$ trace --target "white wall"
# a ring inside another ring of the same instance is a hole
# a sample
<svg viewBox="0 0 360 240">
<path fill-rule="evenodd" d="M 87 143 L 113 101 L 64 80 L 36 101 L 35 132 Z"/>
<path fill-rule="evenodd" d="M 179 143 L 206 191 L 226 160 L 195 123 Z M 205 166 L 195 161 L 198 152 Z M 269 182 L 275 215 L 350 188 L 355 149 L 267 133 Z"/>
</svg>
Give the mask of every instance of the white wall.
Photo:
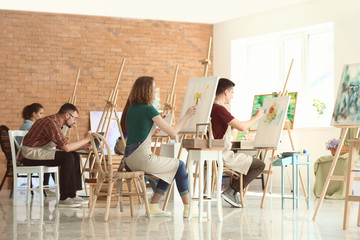
<svg viewBox="0 0 360 240">
<path fill-rule="evenodd" d="M 334 65 L 335 91 L 334 95 L 336 96 L 341 74 L 344 64 L 355 63 L 360 62 L 360 29 L 358 25 L 360 21 L 360 0 L 313 0 L 304 3 L 290 6 L 225 22 L 215 24 L 213 33 L 214 41 L 214 75 L 231 78 L 231 41 L 233 40 L 271 33 L 329 22 L 334 22 Z M 325 142 L 331 138 L 339 137 L 340 133 L 339 129 L 330 127 L 328 128 L 317 128 L 295 129 L 292 134 L 296 148 L 299 149 L 307 149 L 311 154 L 311 160 L 313 164 L 318 157 L 331 154 L 325 150 Z M 289 144 L 287 136 L 283 136 L 282 144 L 280 150 L 287 151 L 291 150 Z M 278 188 L 280 172 L 275 170 L 274 186 Z M 312 185 L 315 178 L 312 173 Z M 313 173 L 313 167 L 310 172 Z"/>
</svg>

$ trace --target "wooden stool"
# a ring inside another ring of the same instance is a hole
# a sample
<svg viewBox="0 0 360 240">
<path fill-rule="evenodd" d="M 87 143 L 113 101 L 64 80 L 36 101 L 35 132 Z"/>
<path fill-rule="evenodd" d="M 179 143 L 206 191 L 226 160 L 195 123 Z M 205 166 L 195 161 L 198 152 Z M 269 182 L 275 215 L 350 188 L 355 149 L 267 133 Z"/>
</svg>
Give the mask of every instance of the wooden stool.
<svg viewBox="0 0 360 240">
<path fill-rule="evenodd" d="M 360 202 L 360 196 L 354 196 L 352 195 L 353 185 L 353 181 L 360 181 L 360 177 L 354 177 L 354 172 L 359 172 L 360 170 L 354 170 L 356 157 L 356 149 L 360 147 L 360 139 L 352 139 L 354 140 L 349 140 L 350 146 L 350 150 L 348 163 L 347 170 L 345 175 L 345 179 L 347 184 L 346 186 L 345 205 L 344 211 L 343 228 L 345 231 L 348 227 L 348 224 L 350 212 L 350 207 L 351 201 L 355 201 Z M 360 204 L 359 206 L 359 210 L 358 215 L 357 226 L 360 226 Z"/>
<path fill-rule="evenodd" d="M 204 148 L 190 149 L 188 148 L 189 153 L 188 158 L 189 180 L 189 193 L 190 197 L 189 214 L 188 220 L 192 219 L 192 208 L 194 199 L 199 201 L 199 222 L 202 222 L 203 212 L 203 207 L 204 201 L 208 202 L 207 210 L 208 212 L 207 217 L 210 221 L 211 217 L 211 201 L 217 201 L 217 208 L 218 212 L 219 220 L 222 221 L 222 215 L 221 192 L 221 188 L 223 171 L 222 148 Z M 199 198 L 197 199 L 193 198 L 193 183 L 194 179 L 193 174 L 193 168 L 194 162 L 199 162 Z M 211 186 L 212 164 L 215 160 L 218 166 L 217 177 L 217 184 L 216 197 L 212 198 Z M 206 172 L 207 170 L 206 179 L 206 190 L 204 195 L 204 166 L 205 160 L 207 163 Z"/>
</svg>

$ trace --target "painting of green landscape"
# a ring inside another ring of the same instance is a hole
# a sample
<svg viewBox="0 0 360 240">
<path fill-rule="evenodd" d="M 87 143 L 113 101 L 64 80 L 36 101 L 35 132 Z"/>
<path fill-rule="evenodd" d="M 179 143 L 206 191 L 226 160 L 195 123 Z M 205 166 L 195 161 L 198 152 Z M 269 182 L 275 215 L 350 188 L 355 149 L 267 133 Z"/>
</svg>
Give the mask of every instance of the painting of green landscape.
<svg viewBox="0 0 360 240">
<path fill-rule="evenodd" d="M 290 128 L 293 129 L 293 125 L 294 123 L 296 106 L 297 98 L 297 92 L 291 92 L 287 95 L 290 96 L 290 100 L 287 113 L 287 119 L 289 119 L 290 123 Z M 256 111 L 261 107 L 263 106 L 263 103 L 266 98 L 273 98 L 278 97 L 278 94 L 276 93 L 272 94 L 255 95 L 252 109 L 252 115 L 250 116 L 254 116 Z M 254 131 L 256 130 L 258 125 L 258 120 L 256 123 L 251 126 L 250 131 Z"/>
</svg>

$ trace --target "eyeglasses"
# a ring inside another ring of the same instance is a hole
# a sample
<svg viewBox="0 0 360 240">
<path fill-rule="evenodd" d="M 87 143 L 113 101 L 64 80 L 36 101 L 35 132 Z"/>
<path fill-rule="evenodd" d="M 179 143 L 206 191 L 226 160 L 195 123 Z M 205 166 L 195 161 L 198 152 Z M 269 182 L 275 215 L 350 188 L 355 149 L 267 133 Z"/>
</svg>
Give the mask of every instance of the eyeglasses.
<svg viewBox="0 0 360 240">
<path fill-rule="evenodd" d="M 75 117 L 70 113 L 68 112 L 70 116 L 75 120 L 73 121 L 77 121 L 77 117 Z"/>
</svg>

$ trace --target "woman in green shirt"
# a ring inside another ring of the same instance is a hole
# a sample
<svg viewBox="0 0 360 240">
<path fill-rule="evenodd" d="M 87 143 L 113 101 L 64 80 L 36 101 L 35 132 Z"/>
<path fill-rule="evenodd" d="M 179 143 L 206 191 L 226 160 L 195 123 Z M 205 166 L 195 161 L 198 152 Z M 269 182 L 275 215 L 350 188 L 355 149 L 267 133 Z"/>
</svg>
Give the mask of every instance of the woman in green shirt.
<svg viewBox="0 0 360 240">
<path fill-rule="evenodd" d="M 156 109 L 151 105 L 155 98 L 156 89 L 154 79 L 151 77 L 144 76 L 138 78 L 135 82 L 129 96 L 127 105 L 123 111 L 122 118 L 126 118 L 126 125 L 121 127 L 127 131 L 127 141 L 124 158 L 125 168 L 129 171 L 141 170 L 159 179 L 156 189 L 150 203 L 150 212 L 152 216 L 170 216 L 171 214 L 160 209 L 158 205 L 164 193 L 168 188 L 174 178 L 184 205 L 184 217 L 187 217 L 189 206 L 189 187 L 188 178 L 184 162 L 174 158 L 160 157 L 151 152 L 151 137 L 155 131 L 155 125 L 165 132 L 170 136 L 174 137 L 181 129 L 184 124 L 190 117 L 194 115 L 196 110 L 195 106 L 189 108 L 184 116 L 174 126 L 170 125 L 161 117 Z"/>
</svg>

